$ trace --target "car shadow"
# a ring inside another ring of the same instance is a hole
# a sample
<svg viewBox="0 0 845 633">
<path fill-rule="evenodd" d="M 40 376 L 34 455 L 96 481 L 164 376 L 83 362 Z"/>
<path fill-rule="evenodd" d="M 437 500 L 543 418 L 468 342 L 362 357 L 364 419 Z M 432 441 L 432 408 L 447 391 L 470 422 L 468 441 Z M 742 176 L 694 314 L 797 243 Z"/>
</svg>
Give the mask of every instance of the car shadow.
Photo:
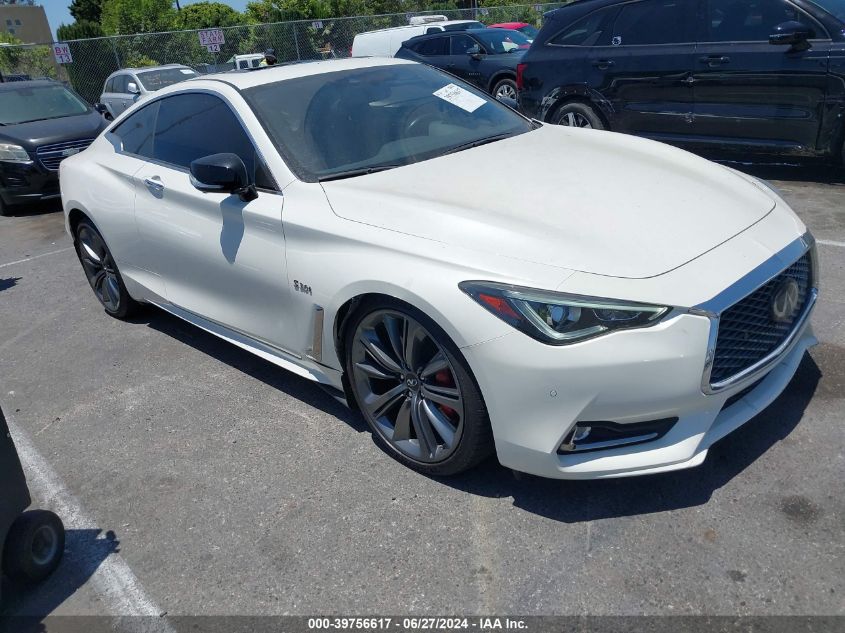
<svg viewBox="0 0 845 633">
<path fill-rule="evenodd" d="M 54 199 L 35 204 L 18 205 L 7 208 L 6 212 L 9 217 L 30 217 L 62 212 L 62 205 L 60 199 Z"/>
<path fill-rule="evenodd" d="M 696 468 L 670 473 L 629 478 L 586 481 L 553 480 L 513 473 L 491 458 L 472 471 L 449 478 L 430 478 L 441 484 L 476 495 L 493 498 L 512 497 L 514 506 L 556 521 L 572 523 L 615 517 L 662 512 L 706 504 L 716 490 L 733 479 L 772 447 L 790 434 L 800 421 L 818 386 L 822 373 L 814 359 L 808 353 L 787 388 L 770 406 L 748 423 L 711 447 L 704 464 Z M 339 419 L 358 432 L 369 431 L 366 423 L 358 412 L 343 406 L 314 383 L 284 370 L 158 309 L 150 309 L 133 322 L 144 324 L 239 370 L 264 383 Z"/>
<path fill-rule="evenodd" d="M 440 481 L 445 484 L 474 494 L 491 497 L 512 497 L 515 506 L 534 514 L 565 523 L 573 523 L 625 516 L 651 514 L 706 504 L 715 491 L 729 482 L 776 444 L 786 438 L 799 423 L 816 390 L 822 374 L 814 359 L 807 354 L 793 379 L 784 392 L 767 408 L 752 420 L 712 446 L 704 463 L 696 468 L 668 473 L 628 478 L 582 481 L 545 479 L 524 475 L 505 477 L 494 460 L 460 477 Z"/>
<path fill-rule="evenodd" d="M 350 409 L 339 402 L 325 390 L 315 383 L 283 369 L 251 353 L 223 340 L 164 311 L 153 307 L 145 307 L 139 315 L 130 320 L 132 323 L 145 325 L 171 337 L 221 362 L 236 368 L 251 377 L 339 419 L 358 432 L 368 431 L 366 423 L 357 412 Z"/>
<path fill-rule="evenodd" d="M 0 620 L 6 620 L 8 625 L 15 624 L 15 631 L 22 631 L 29 619 L 37 620 L 51 614 L 71 596 L 84 586 L 110 555 L 119 553 L 120 542 L 112 531 L 104 532 L 100 529 L 70 529 L 66 531 L 65 554 L 58 568 L 48 579 L 38 585 L 22 587 L 15 585 L 4 576 L 2 590 L 2 603 L 0 607 Z"/>
<path fill-rule="evenodd" d="M 0 278 L 0 292 L 14 287 L 21 278 L 19 277 L 13 277 L 9 278 Z"/>
</svg>

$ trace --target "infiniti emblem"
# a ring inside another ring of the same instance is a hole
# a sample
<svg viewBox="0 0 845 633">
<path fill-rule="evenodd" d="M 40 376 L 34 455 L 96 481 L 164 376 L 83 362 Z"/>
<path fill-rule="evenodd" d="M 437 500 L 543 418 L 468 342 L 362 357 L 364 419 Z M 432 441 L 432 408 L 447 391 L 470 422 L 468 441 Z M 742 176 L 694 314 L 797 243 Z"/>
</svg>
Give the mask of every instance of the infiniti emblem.
<svg viewBox="0 0 845 633">
<path fill-rule="evenodd" d="M 780 286 L 774 294 L 771 303 L 771 315 L 773 320 L 780 323 L 789 322 L 792 318 L 795 310 L 798 306 L 800 292 L 798 283 L 793 278 L 787 278 Z"/>
</svg>

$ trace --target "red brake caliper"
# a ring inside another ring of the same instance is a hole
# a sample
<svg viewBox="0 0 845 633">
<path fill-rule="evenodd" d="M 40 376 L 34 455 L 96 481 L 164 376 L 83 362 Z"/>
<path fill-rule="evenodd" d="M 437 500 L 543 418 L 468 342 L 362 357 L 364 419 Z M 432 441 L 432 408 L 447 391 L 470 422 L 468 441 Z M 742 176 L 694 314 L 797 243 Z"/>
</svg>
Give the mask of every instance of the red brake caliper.
<svg viewBox="0 0 845 633">
<path fill-rule="evenodd" d="M 439 371 L 435 374 L 434 381 L 436 385 L 448 387 L 452 387 L 456 386 L 449 370 L 444 369 Z M 438 408 L 452 421 L 457 421 L 459 416 L 455 410 L 445 405 L 437 404 Z"/>
</svg>

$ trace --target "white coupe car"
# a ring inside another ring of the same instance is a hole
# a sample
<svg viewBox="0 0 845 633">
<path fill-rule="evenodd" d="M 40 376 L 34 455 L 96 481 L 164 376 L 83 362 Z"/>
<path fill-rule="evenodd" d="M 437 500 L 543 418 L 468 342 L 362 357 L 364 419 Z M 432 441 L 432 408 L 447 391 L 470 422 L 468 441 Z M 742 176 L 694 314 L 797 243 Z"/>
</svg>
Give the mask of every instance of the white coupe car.
<svg viewBox="0 0 845 633">
<path fill-rule="evenodd" d="M 699 465 L 712 444 L 756 415 L 786 387 L 814 338 L 808 319 L 817 297 L 816 256 L 811 235 L 781 197 L 765 183 L 663 144 L 628 136 L 534 123 L 472 87 L 429 67 L 401 60 L 354 59 L 285 66 L 198 78 L 161 90 L 117 119 L 86 151 L 61 163 L 61 188 L 67 227 L 91 286 L 108 313 L 120 318 L 149 302 L 307 379 L 321 383 L 361 410 L 381 447 L 403 463 L 428 474 L 447 475 L 466 470 L 495 451 L 503 466 L 554 478 L 597 478 L 665 472 Z"/>
</svg>

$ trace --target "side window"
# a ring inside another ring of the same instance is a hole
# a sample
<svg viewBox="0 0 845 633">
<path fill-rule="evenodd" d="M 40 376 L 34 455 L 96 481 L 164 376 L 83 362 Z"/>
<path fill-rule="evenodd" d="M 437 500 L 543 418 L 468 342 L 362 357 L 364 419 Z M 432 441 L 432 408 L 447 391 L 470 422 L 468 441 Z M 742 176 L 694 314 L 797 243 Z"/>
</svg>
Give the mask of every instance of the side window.
<svg viewBox="0 0 845 633">
<path fill-rule="evenodd" d="M 239 156 L 244 162 L 248 172 L 256 176 L 256 185 L 263 188 L 273 188 L 262 166 L 252 143 L 238 120 L 224 101 L 212 95 L 199 93 L 187 93 L 159 100 L 160 106 L 156 124 L 153 157 L 157 160 L 187 169 L 192 161 L 211 154 L 230 152 Z"/>
<path fill-rule="evenodd" d="M 562 46 L 600 46 L 610 44 L 609 28 L 616 11 L 616 7 L 608 9 L 595 11 L 572 24 L 548 41 L 548 44 Z"/>
<path fill-rule="evenodd" d="M 462 34 L 460 35 L 454 35 L 450 37 L 451 42 L 450 47 L 450 55 L 466 55 L 468 50 L 476 46 L 481 47 L 474 39 L 467 35 Z"/>
<path fill-rule="evenodd" d="M 696 38 L 697 8 L 698 0 L 642 0 L 644 1 L 623 5 L 613 26 L 611 43 L 616 46 L 669 44 L 694 42 Z"/>
<path fill-rule="evenodd" d="M 114 78 L 109 78 L 105 84 L 103 91 L 104 93 L 108 93 L 113 92 L 114 80 Z"/>
<path fill-rule="evenodd" d="M 119 74 L 113 78 L 114 85 L 113 86 L 113 91 L 117 93 L 128 93 L 128 80 L 127 75 L 123 74 Z"/>
<path fill-rule="evenodd" d="M 111 132 L 120 138 L 125 152 L 148 158 L 153 158 L 153 141 L 156 118 L 159 108 L 159 102 L 157 101 L 141 109 L 129 117 Z"/>
<path fill-rule="evenodd" d="M 448 37 L 439 37 L 420 42 L 414 46 L 414 49 L 417 54 L 428 57 L 428 56 L 449 55 L 448 42 Z"/>
<path fill-rule="evenodd" d="M 809 16 L 790 3 L 784 0 L 709 0 L 707 16 L 707 42 L 718 42 L 740 41 L 745 42 L 767 42 L 777 25 L 790 21 L 799 22 L 809 27 L 814 33 L 813 37 L 828 38 L 824 28 Z"/>
</svg>

